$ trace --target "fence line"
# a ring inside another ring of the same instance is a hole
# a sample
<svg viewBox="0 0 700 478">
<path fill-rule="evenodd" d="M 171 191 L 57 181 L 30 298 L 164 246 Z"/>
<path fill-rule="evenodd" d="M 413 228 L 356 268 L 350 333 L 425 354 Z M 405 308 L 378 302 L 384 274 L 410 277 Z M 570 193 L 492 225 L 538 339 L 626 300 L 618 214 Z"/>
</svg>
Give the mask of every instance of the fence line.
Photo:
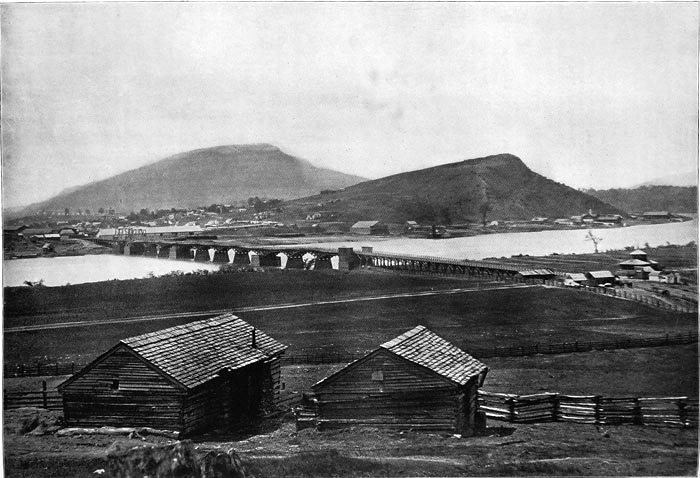
<svg viewBox="0 0 700 478">
<path fill-rule="evenodd" d="M 525 396 L 490 392 L 479 390 L 479 409 L 485 412 L 487 418 L 517 423 L 556 422 L 572 422 L 586 424 L 607 425 L 634 424 L 638 425 L 698 427 L 698 398 L 678 397 L 651 398 L 639 397 L 604 397 L 596 395 L 574 396 L 555 393 L 545 393 Z"/>
<path fill-rule="evenodd" d="M 671 304 L 660 299 L 644 294 L 637 293 L 631 290 L 625 290 L 621 288 L 586 286 L 581 286 L 578 290 L 595 294 L 611 296 L 637 302 L 660 309 L 683 313 L 698 313 L 698 306 L 685 306 L 677 304 Z M 564 286 L 562 282 L 555 280 L 529 279 L 531 280 L 515 281 L 520 282 L 534 284 L 541 284 L 552 287 L 570 289 L 572 287 Z M 683 300 L 688 301 L 688 299 L 676 296 L 669 296 Z"/>
<path fill-rule="evenodd" d="M 62 400 L 61 396 L 57 390 L 48 390 L 46 381 L 42 381 L 42 390 L 38 391 L 27 391 L 11 392 L 3 391 L 3 405 L 4 409 L 13 409 L 25 407 L 34 407 L 43 408 L 51 410 L 62 410 Z"/>
<path fill-rule="evenodd" d="M 498 347 L 480 348 L 469 348 L 468 352 L 473 356 L 480 359 L 496 357 L 507 357 L 528 356 L 540 354 L 557 354 L 587 352 L 598 350 L 609 350 L 663 346 L 684 345 L 698 342 L 698 333 L 690 332 L 686 334 L 669 335 L 649 338 L 624 338 L 602 341 L 579 341 L 556 343 Z M 367 353 L 349 354 L 298 354 L 281 357 L 284 365 L 301 364 L 319 364 L 348 363 L 363 357 Z"/>
<path fill-rule="evenodd" d="M 65 363 L 56 362 L 48 363 L 37 362 L 34 364 L 26 364 L 22 363 L 14 364 L 4 364 L 3 371 L 3 376 L 7 378 L 16 377 L 46 376 L 67 375 L 72 375 L 83 366 L 88 364 L 80 364 L 75 362 Z"/>
<path fill-rule="evenodd" d="M 596 350 L 609 350 L 664 346 L 684 345 L 698 343 L 698 332 L 690 332 L 686 334 L 667 335 L 648 338 L 624 338 L 601 341 L 574 341 L 570 342 L 492 347 L 472 347 L 467 351 L 473 356 L 480 359 L 498 357 L 510 357 L 529 356 L 541 354 L 557 354 L 589 352 Z M 5 364 L 3 372 L 5 378 L 40 376 L 71 375 L 86 364 L 69 363 L 38 363 L 33 365 L 23 364 Z M 282 365 L 306 364 L 311 365 L 349 363 L 364 357 L 368 352 L 362 353 L 319 353 L 282 355 Z"/>
</svg>

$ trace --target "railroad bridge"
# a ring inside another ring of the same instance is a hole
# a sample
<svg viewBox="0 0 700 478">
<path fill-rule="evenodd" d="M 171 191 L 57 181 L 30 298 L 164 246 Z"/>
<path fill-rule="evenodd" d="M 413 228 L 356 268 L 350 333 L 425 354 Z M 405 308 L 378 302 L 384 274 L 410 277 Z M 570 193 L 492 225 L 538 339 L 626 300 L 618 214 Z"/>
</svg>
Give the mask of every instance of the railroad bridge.
<svg viewBox="0 0 700 478">
<path fill-rule="evenodd" d="M 441 274 L 499 280 L 511 280 L 518 272 L 528 268 L 523 266 L 496 262 L 463 260 L 432 256 L 402 254 L 386 252 L 376 252 L 370 247 L 363 247 L 360 252 L 348 247 L 330 248 L 307 246 L 278 246 L 234 244 L 229 241 L 203 240 L 188 239 L 187 241 L 134 239 L 130 240 L 96 240 L 101 244 L 112 248 L 114 253 L 119 254 L 174 259 L 183 259 L 196 261 L 269 267 L 292 268 L 336 269 L 347 270 L 358 268 L 379 268 L 416 273 Z"/>
</svg>

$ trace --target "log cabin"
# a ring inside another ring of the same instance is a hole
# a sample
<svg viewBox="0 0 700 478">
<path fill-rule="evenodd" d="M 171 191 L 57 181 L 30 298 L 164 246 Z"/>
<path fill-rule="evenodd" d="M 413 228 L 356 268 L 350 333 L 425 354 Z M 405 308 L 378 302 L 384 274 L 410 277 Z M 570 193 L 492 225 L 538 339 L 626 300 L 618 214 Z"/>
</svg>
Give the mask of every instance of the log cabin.
<svg viewBox="0 0 700 478">
<path fill-rule="evenodd" d="M 478 414 L 477 390 L 482 385 L 489 368 L 449 342 L 422 326 L 418 326 L 392 340 L 314 385 L 312 399 L 316 407 L 318 427 L 322 429 L 361 425 L 381 428 L 447 431 L 469 437 L 485 424 Z"/>
<path fill-rule="evenodd" d="M 265 413 L 273 410 L 279 397 L 280 385 L 280 357 L 287 347 L 232 314 L 216 317 L 124 339 L 60 385 L 58 389 L 62 396 L 65 422 L 67 426 L 97 427 L 102 426 L 146 427 L 177 431 L 184 436 L 214 428 L 234 431 L 237 427 L 254 424 Z"/>
</svg>

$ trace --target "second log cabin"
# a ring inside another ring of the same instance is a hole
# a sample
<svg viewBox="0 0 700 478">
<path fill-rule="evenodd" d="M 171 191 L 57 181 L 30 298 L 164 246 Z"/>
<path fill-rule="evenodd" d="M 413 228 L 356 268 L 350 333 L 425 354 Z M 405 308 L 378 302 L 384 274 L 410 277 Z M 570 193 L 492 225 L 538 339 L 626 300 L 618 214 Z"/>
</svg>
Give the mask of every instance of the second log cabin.
<svg viewBox="0 0 700 478">
<path fill-rule="evenodd" d="M 360 425 L 383 428 L 448 431 L 466 436 L 473 435 L 483 424 L 477 414 L 478 409 L 477 390 L 482 385 L 489 368 L 449 342 L 422 326 L 418 326 L 382 345 L 372 352 L 312 386 L 313 400 L 316 406 L 317 423 L 320 428 L 355 426 Z"/>
</svg>

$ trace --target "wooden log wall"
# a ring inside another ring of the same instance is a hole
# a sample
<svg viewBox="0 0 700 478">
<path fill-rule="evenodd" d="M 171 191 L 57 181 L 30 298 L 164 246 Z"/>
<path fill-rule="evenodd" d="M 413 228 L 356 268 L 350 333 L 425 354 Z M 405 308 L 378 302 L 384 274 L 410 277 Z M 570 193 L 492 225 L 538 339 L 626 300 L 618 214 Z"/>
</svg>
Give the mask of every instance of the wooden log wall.
<svg viewBox="0 0 700 478">
<path fill-rule="evenodd" d="M 233 430 L 256 422 L 263 413 L 263 399 L 264 371 L 268 368 L 266 364 L 258 363 L 224 374 L 197 387 L 190 391 L 185 401 L 183 411 L 183 433 L 188 434 L 208 429 L 220 429 Z"/>
<path fill-rule="evenodd" d="M 321 429 L 341 427 L 360 424 L 373 426 L 378 428 L 437 430 L 457 431 L 457 424 L 455 414 L 457 405 L 461 398 L 455 389 L 442 389 L 431 393 L 419 392 L 392 393 L 367 395 L 361 399 L 320 401 L 318 405 L 319 419 L 319 425 Z"/>
<path fill-rule="evenodd" d="M 413 391 L 451 389 L 457 386 L 436 374 L 405 360 L 396 357 L 387 351 L 379 349 L 346 369 L 341 373 L 317 386 L 313 390 L 320 400 L 345 400 L 360 399 L 370 394 L 390 393 L 395 392 L 399 393 L 409 390 Z"/>
<path fill-rule="evenodd" d="M 321 428 L 342 427 L 357 424 L 396 429 L 423 429 L 448 431 L 470 435 L 474 430 L 478 402 L 476 395 L 477 385 L 475 376 L 467 385 L 462 387 L 428 370 L 395 356 L 381 348 L 313 389 L 318 409 L 318 423 Z"/>
<path fill-rule="evenodd" d="M 93 368 L 62 389 L 64 417 L 67 426 L 82 426 L 86 427 L 103 426 L 147 426 L 160 429 L 177 430 L 182 429 L 181 410 L 185 394 L 183 390 L 178 388 L 127 350 L 117 349 Z"/>
</svg>

